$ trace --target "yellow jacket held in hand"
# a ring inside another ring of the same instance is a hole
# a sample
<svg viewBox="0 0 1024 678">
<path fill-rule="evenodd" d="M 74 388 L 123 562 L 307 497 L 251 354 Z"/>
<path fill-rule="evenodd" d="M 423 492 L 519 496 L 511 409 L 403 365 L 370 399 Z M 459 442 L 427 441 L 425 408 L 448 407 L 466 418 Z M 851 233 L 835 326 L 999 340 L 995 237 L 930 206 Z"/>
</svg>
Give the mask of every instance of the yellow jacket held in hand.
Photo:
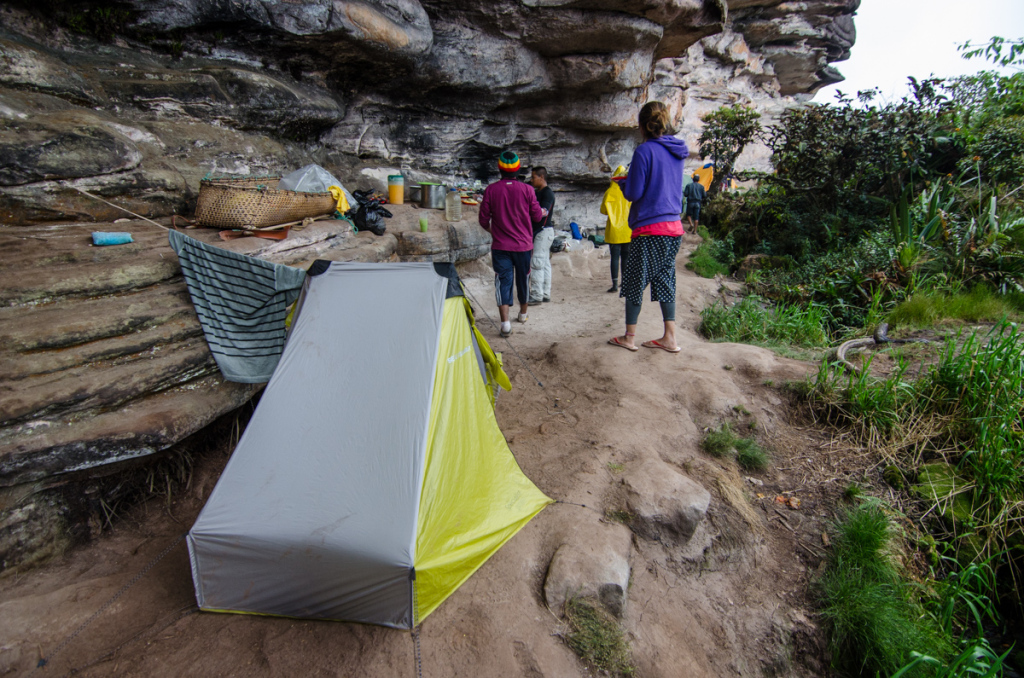
<svg viewBox="0 0 1024 678">
<path fill-rule="evenodd" d="M 628 224 L 628 218 L 630 207 L 630 203 L 624 196 L 618 183 L 613 179 L 602 200 L 600 212 L 608 216 L 605 233 L 605 243 L 610 244 L 622 244 L 631 242 L 631 230 Z M 626 171 L 621 164 L 615 171 L 612 177 L 625 177 Z"/>
</svg>

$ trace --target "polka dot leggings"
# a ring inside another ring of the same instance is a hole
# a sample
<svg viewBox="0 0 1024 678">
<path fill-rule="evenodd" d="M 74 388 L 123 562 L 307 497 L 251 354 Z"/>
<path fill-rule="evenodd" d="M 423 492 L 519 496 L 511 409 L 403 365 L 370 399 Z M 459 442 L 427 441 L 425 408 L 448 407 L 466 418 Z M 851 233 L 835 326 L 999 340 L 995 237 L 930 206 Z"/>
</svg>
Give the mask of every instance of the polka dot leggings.
<svg viewBox="0 0 1024 678">
<path fill-rule="evenodd" d="M 649 284 L 651 288 L 650 300 L 674 304 L 676 292 L 676 259 L 681 243 L 681 236 L 668 236 L 652 235 L 636 237 L 631 243 L 630 255 L 626 262 L 620 293 L 631 305 L 641 306 L 644 291 Z"/>
</svg>

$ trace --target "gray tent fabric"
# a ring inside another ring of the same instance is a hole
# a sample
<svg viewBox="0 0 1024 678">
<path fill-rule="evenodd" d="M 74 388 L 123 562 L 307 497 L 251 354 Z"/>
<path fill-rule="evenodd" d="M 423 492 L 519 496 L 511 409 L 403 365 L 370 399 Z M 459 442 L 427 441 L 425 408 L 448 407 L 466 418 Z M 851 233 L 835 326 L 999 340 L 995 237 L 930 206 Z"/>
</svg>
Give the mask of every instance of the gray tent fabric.
<svg viewBox="0 0 1024 678">
<path fill-rule="evenodd" d="M 203 609 L 357 621 L 409 629 L 413 622 L 412 584 L 416 531 L 434 379 L 447 280 L 437 275 L 431 263 L 371 264 L 334 262 L 324 273 L 307 279 L 300 307 L 279 366 L 208 502 L 189 533 L 188 542 L 198 602 Z"/>
<path fill-rule="evenodd" d="M 288 307 L 297 298 L 307 274 L 303 270 L 264 261 L 214 247 L 172 229 L 169 234 L 170 245 L 177 253 L 190 294 L 210 349 L 225 379 L 232 382 L 249 383 L 265 383 L 269 381 L 279 361 L 286 337 L 285 319 Z"/>
</svg>

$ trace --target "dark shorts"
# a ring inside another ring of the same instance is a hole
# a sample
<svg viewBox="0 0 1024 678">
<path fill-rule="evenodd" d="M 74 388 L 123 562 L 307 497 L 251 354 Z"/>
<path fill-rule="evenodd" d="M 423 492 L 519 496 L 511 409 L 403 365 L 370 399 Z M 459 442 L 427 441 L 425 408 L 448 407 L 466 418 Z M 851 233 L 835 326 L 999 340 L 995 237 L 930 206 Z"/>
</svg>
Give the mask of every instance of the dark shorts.
<svg viewBox="0 0 1024 678">
<path fill-rule="evenodd" d="M 686 216 L 691 218 L 695 221 L 699 221 L 700 211 L 701 213 L 701 207 L 700 203 L 692 203 L 692 204 L 688 201 L 685 213 Z"/>
<path fill-rule="evenodd" d="M 495 285 L 496 301 L 499 306 L 513 304 L 513 280 L 516 288 L 516 295 L 520 304 L 528 304 L 529 292 L 530 262 L 533 254 L 532 250 L 521 252 L 514 252 L 498 250 L 492 250 L 492 263 L 495 273 Z"/>
</svg>

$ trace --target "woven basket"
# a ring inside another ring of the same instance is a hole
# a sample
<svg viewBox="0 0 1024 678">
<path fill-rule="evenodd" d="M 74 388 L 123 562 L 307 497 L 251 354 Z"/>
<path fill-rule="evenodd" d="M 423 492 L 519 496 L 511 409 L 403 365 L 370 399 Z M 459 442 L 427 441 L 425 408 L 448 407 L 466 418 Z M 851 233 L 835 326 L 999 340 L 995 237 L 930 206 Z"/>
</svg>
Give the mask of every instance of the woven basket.
<svg viewBox="0 0 1024 678">
<path fill-rule="evenodd" d="M 215 228 L 253 230 L 331 213 L 336 209 L 337 203 L 330 193 L 312 193 L 277 190 L 278 178 L 247 178 L 243 179 L 206 179 L 201 181 L 196 214 L 196 219 L 201 226 Z"/>
</svg>

